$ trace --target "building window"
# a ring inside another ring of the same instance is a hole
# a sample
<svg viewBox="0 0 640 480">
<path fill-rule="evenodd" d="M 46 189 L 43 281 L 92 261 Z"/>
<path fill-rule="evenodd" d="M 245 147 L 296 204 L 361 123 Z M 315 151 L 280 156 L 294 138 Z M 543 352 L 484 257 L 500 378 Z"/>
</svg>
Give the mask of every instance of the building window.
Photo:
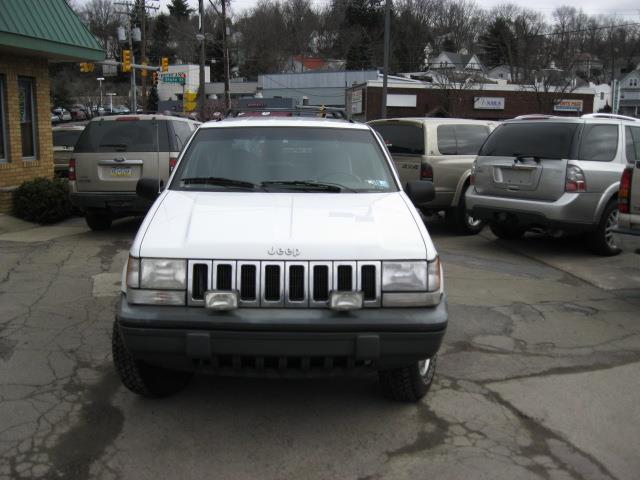
<svg viewBox="0 0 640 480">
<path fill-rule="evenodd" d="M 19 112 L 22 147 L 22 154 L 23 158 L 32 158 L 36 156 L 36 123 L 34 99 L 34 79 L 26 77 L 19 77 L 18 82 L 18 90 Z"/>
<path fill-rule="evenodd" d="M 8 138 L 6 131 L 6 126 L 5 113 L 6 109 L 5 104 L 5 82 L 4 77 L 0 74 L 0 163 L 6 163 L 8 160 L 8 146 L 7 142 Z"/>
<path fill-rule="evenodd" d="M 604 96 L 605 96 L 604 92 L 600 92 L 600 100 L 604 100 Z"/>
<path fill-rule="evenodd" d="M 629 84 L 630 87 L 637 87 L 638 85 L 638 79 L 630 79 Z"/>
</svg>

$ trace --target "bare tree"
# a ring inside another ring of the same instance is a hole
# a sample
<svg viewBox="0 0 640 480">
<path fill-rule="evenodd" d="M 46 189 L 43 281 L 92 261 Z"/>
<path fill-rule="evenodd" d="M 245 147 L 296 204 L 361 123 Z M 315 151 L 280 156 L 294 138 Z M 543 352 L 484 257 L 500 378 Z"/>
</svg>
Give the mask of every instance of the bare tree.
<svg viewBox="0 0 640 480">
<path fill-rule="evenodd" d="M 120 16 L 116 13 L 116 9 L 112 0 L 89 0 L 80 11 L 81 18 L 101 44 L 107 53 L 107 58 L 119 58 L 119 47 L 117 39 L 117 28 L 121 25 Z"/>
<path fill-rule="evenodd" d="M 471 97 L 467 92 L 472 91 L 481 91 L 483 83 L 487 82 L 481 73 L 474 69 L 445 68 L 430 72 L 431 81 L 433 86 L 441 96 L 446 110 L 450 116 L 456 117 L 463 108 L 463 103 Z"/>
</svg>

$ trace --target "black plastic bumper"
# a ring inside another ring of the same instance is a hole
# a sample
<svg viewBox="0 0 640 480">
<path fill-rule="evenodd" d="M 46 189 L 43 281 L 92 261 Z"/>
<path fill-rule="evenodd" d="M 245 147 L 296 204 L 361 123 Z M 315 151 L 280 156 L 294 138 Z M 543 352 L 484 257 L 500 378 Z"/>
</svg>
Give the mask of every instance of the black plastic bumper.
<svg viewBox="0 0 640 480">
<path fill-rule="evenodd" d="M 591 231 L 595 229 L 598 225 L 575 222 L 562 221 L 551 219 L 540 213 L 536 213 L 507 209 L 496 209 L 488 207 L 478 206 L 469 209 L 470 214 L 475 218 L 488 222 L 503 223 L 508 223 L 514 226 L 519 226 L 527 228 L 532 228 L 536 227 L 540 228 L 561 230 L 569 232 L 580 232 Z"/>
<path fill-rule="evenodd" d="M 364 309 L 347 313 L 340 313 L 325 309 L 239 309 L 229 312 L 210 312 L 201 307 L 164 307 L 129 305 L 123 294 L 117 313 L 119 328 L 125 344 L 134 357 L 156 364 L 181 368 L 189 368 L 203 362 L 216 364 L 226 358 L 243 365 L 244 359 L 304 359 L 326 363 L 326 359 L 346 359 L 351 362 L 367 360 L 376 365 L 400 364 L 431 357 L 439 350 L 447 325 L 447 308 L 445 299 L 435 308 Z"/>
<path fill-rule="evenodd" d="M 106 210 L 116 215 L 144 213 L 149 209 L 153 202 L 142 198 L 134 193 L 122 193 L 84 192 L 74 192 L 70 194 L 71 203 L 76 207 L 83 211 L 94 210 Z"/>
</svg>

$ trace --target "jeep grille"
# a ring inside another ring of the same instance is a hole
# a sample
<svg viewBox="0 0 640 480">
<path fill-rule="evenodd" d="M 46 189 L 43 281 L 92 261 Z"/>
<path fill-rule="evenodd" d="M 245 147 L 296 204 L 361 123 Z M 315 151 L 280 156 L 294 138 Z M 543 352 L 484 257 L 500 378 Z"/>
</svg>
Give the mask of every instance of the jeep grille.
<svg viewBox="0 0 640 480">
<path fill-rule="evenodd" d="M 362 291 L 364 295 L 364 307 L 380 307 L 381 291 L 381 261 L 260 261 L 189 260 L 188 292 L 189 306 L 200 306 L 204 305 L 204 292 L 211 289 L 222 290 L 237 290 L 239 294 L 239 307 L 327 308 L 329 295 L 332 290 L 347 291 Z"/>
</svg>

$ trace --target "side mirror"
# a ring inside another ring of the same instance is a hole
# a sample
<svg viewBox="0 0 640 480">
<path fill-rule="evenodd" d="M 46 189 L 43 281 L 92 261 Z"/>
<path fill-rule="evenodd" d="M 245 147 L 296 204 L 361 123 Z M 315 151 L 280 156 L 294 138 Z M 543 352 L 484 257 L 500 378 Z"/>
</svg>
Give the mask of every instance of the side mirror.
<svg viewBox="0 0 640 480">
<path fill-rule="evenodd" d="M 412 181 L 406 183 L 405 192 L 412 202 L 416 205 L 420 205 L 432 201 L 435 197 L 435 189 L 433 183 L 430 181 Z"/>
<path fill-rule="evenodd" d="M 161 191 L 164 186 L 164 182 L 162 181 L 159 183 L 158 179 L 152 178 L 142 178 L 137 181 L 136 187 L 136 194 L 141 197 L 145 199 L 154 201 L 158 197 L 159 193 L 159 185 Z"/>
</svg>

